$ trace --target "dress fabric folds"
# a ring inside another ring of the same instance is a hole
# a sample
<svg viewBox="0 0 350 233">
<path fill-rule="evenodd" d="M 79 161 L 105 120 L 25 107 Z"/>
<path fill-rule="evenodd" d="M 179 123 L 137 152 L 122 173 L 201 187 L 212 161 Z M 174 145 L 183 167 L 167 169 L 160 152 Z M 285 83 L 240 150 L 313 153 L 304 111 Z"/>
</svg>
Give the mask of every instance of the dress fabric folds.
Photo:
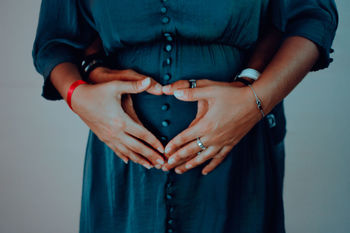
<svg viewBox="0 0 350 233">
<path fill-rule="evenodd" d="M 118 0 L 42 0 L 37 32 L 33 47 L 33 59 L 35 67 L 44 79 L 41 96 L 48 100 L 63 100 L 49 79 L 51 70 L 61 62 L 79 63 L 84 50 L 99 36 L 112 68 L 119 69 L 133 69 L 138 72 L 152 77 L 163 85 L 185 79 L 206 79 L 228 82 L 244 67 L 255 46 L 260 35 L 271 25 L 283 32 L 286 38 L 290 36 L 302 36 L 314 42 L 320 50 L 320 57 L 314 67 L 314 71 L 329 67 L 331 48 L 338 22 L 338 16 L 334 0 L 189 0 L 185 1 L 171 0 Z M 209 161 L 180 175 L 173 171 L 165 172 L 154 168 L 149 170 L 131 161 L 127 165 L 90 130 L 86 147 L 79 233 L 157 233 L 161 232 L 198 233 L 285 233 L 283 204 L 284 148 L 284 138 L 287 130 L 282 100 L 268 115 L 254 126 L 249 132 L 230 152 L 223 162 L 214 170 L 204 177 L 200 171 Z M 132 95 L 135 110 L 143 124 L 165 145 L 174 137 L 186 128 L 196 116 L 198 102 L 186 102 L 167 95 L 157 96 L 145 92 Z"/>
</svg>

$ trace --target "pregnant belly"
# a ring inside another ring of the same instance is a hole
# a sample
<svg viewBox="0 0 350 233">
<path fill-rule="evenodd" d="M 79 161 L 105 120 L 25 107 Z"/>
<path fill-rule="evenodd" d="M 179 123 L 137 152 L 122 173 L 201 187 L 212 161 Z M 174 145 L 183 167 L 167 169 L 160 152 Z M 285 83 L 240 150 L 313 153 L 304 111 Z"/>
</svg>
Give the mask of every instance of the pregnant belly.
<svg viewBox="0 0 350 233">
<path fill-rule="evenodd" d="M 234 47 L 229 45 L 180 40 L 169 43 L 165 41 L 156 41 L 152 43 L 147 43 L 116 50 L 111 56 L 111 63 L 115 69 L 132 69 L 142 74 L 150 76 L 163 85 L 180 80 L 199 79 L 207 79 L 227 82 L 232 81 L 233 76 L 241 69 L 243 57 L 241 51 Z M 195 117 L 197 112 L 197 101 L 191 102 L 182 101 L 177 99 L 173 96 L 165 95 L 158 96 L 145 92 L 138 94 L 132 94 L 133 103 L 136 113 L 145 126 L 165 144 L 172 138 L 185 129 L 186 129 Z"/>
</svg>

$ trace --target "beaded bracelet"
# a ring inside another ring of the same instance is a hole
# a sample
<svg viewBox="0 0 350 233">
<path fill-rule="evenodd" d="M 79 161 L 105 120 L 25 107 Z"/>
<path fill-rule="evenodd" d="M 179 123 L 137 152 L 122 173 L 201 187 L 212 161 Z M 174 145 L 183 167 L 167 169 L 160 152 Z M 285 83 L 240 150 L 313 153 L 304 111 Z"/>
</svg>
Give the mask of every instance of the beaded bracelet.
<svg viewBox="0 0 350 233">
<path fill-rule="evenodd" d="M 255 91 L 250 82 L 242 78 L 240 78 L 236 76 L 234 80 L 235 81 L 239 81 L 243 83 L 247 86 L 249 86 L 252 91 L 253 91 L 256 101 L 257 106 L 261 113 L 263 118 L 265 117 L 265 114 L 262 107 L 262 103 L 258 96 L 257 95 Z"/>
<path fill-rule="evenodd" d="M 90 73 L 91 73 L 93 69 L 98 68 L 96 67 L 106 66 L 106 57 L 103 52 L 99 52 L 87 56 L 82 59 L 80 68 L 82 74 L 83 80 L 87 81 Z"/>
</svg>

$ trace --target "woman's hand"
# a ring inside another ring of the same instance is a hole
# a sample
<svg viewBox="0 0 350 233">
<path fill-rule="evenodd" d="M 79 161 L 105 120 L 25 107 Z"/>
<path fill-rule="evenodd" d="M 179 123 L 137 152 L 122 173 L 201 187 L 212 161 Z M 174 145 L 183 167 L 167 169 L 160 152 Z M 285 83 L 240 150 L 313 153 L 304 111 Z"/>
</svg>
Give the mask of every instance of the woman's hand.
<svg viewBox="0 0 350 233">
<path fill-rule="evenodd" d="M 201 164 L 211 158 L 211 160 L 208 165 L 203 168 L 202 174 L 207 174 L 222 162 L 230 151 L 249 131 L 261 118 L 261 114 L 256 105 L 255 98 L 249 87 L 239 82 L 220 82 L 203 79 L 197 81 L 197 88 L 189 88 L 189 82 L 186 80 L 181 80 L 167 86 L 162 87 L 165 94 L 174 94 L 176 98 L 185 101 L 198 101 L 198 109 L 197 116 L 190 125 L 190 126 L 171 140 L 166 146 L 165 151 L 168 162 L 163 165 L 163 170 L 167 171 L 175 167 L 176 173 L 182 173 Z M 199 136 L 201 141 L 207 148 L 198 155 L 196 154 L 202 150 L 198 145 L 196 141 Z"/>
<path fill-rule="evenodd" d="M 119 70 L 111 69 L 104 67 L 97 67 L 90 72 L 88 79 L 89 82 L 94 83 L 100 83 L 117 80 L 122 81 L 133 81 L 142 80 L 148 76 L 139 73 L 131 69 Z M 153 79 L 151 79 L 151 84 L 149 88 L 145 91 L 147 92 L 154 95 L 162 95 L 162 85 Z"/>
<path fill-rule="evenodd" d="M 121 70 L 115 70 L 104 67 L 97 67 L 90 72 L 88 79 L 89 82 L 94 83 L 100 83 L 107 82 L 115 80 L 124 81 L 133 81 L 142 80 L 148 76 L 146 76 L 135 71 L 131 69 Z M 135 111 L 133 106 L 133 102 L 130 94 L 126 94 L 122 96 L 122 106 L 125 112 L 135 121 L 141 125 L 144 125 L 139 119 Z M 151 86 L 145 91 L 151 94 L 158 95 L 162 95 L 162 86 L 158 82 L 151 78 Z"/>
<path fill-rule="evenodd" d="M 136 81 L 112 81 L 96 84 L 84 84 L 77 87 L 73 94 L 71 103 L 73 111 L 80 117 L 97 136 L 100 140 L 107 144 L 118 156 L 126 162 L 130 159 L 136 163 L 139 163 L 150 169 L 152 165 L 160 165 L 164 163 L 163 157 L 156 151 L 152 147 L 156 148 L 162 154 L 164 149 L 160 141 L 150 132 L 144 127 L 133 120 L 124 112 L 122 105 L 122 94 L 131 93 L 139 93 L 148 90 L 151 84 L 151 79 L 147 78 Z"/>
</svg>

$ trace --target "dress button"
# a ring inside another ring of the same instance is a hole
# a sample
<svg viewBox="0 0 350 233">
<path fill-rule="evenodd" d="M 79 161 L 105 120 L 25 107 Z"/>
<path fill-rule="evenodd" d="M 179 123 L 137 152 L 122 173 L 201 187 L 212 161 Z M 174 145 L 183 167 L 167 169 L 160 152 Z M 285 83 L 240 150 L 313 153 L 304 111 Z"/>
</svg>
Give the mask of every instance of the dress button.
<svg viewBox="0 0 350 233">
<path fill-rule="evenodd" d="M 169 210 L 170 212 L 174 212 L 174 207 L 170 207 Z"/>
<path fill-rule="evenodd" d="M 166 24 L 167 23 L 170 21 L 170 18 L 166 16 L 163 16 L 162 19 L 162 23 Z"/>
<path fill-rule="evenodd" d="M 173 219 L 169 219 L 168 222 L 168 224 L 171 224 L 169 225 L 173 224 L 174 220 Z"/>
<path fill-rule="evenodd" d="M 169 194 L 167 194 L 166 197 L 168 200 L 172 199 L 172 196 Z"/>
<path fill-rule="evenodd" d="M 268 122 L 269 126 L 269 128 L 272 128 L 276 126 L 276 120 L 274 114 L 271 113 L 267 115 L 266 118 Z"/>
<path fill-rule="evenodd" d="M 163 111 L 167 111 L 169 108 L 169 104 L 163 104 L 161 108 Z"/>
<path fill-rule="evenodd" d="M 168 57 L 165 62 L 168 66 L 169 65 L 171 64 L 171 59 L 172 58 Z"/>
<path fill-rule="evenodd" d="M 165 73 L 167 74 L 164 74 L 163 79 L 167 81 L 171 79 L 171 75 L 169 73 Z"/>
<path fill-rule="evenodd" d="M 168 229 L 168 233 L 173 233 L 174 231 L 172 229 Z"/>
<path fill-rule="evenodd" d="M 168 120 L 163 120 L 162 122 L 162 126 L 165 127 L 169 126 L 169 124 L 170 124 Z"/>
<path fill-rule="evenodd" d="M 164 32 L 163 35 L 166 39 L 166 40 L 171 41 L 173 41 L 173 39 L 171 35 L 172 34 L 168 32 Z"/>
<path fill-rule="evenodd" d="M 161 140 L 163 141 L 167 141 L 167 137 L 165 136 L 161 136 Z"/>
<path fill-rule="evenodd" d="M 167 2 L 167 0 L 161 0 L 161 2 Z"/>
<path fill-rule="evenodd" d="M 167 44 L 165 47 L 165 51 L 170 52 L 172 49 L 172 45 L 171 44 Z"/>
<path fill-rule="evenodd" d="M 167 188 L 169 188 L 173 185 L 172 184 L 170 181 L 167 185 Z"/>
<path fill-rule="evenodd" d="M 161 13 L 166 13 L 167 12 L 167 8 L 163 6 L 164 7 L 161 7 L 160 11 L 161 9 Z"/>
</svg>

